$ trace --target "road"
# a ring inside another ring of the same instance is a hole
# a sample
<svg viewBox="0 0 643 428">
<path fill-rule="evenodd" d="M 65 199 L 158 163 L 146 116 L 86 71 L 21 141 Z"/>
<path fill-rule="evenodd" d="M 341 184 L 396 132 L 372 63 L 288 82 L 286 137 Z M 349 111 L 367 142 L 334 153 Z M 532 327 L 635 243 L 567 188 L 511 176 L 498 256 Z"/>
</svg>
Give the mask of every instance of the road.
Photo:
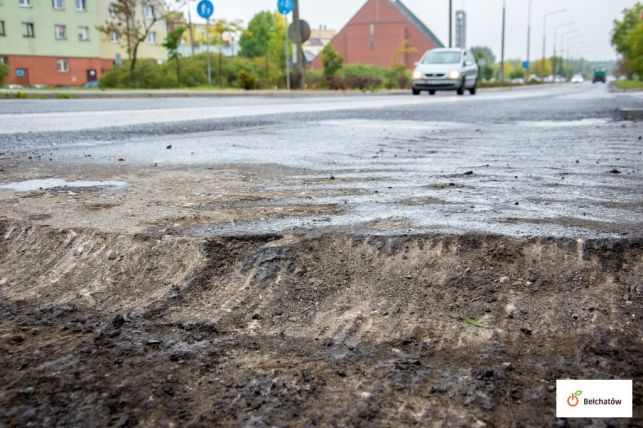
<svg viewBox="0 0 643 428">
<path fill-rule="evenodd" d="M 207 166 L 261 165 L 264 177 L 246 186 L 266 201 L 244 203 L 249 213 L 260 210 L 274 211 L 306 206 L 306 210 L 295 209 L 292 216 L 244 217 L 242 208 L 233 221 L 208 221 L 214 216 L 203 213 L 204 200 L 192 201 L 200 221 L 180 226 L 189 234 L 276 232 L 298 228 L 343 227 L 358 230 L 374 225 L 390 233 L 435 231 L 500 233 L 512 236 L 611 237 L 636 234 L 641 230 L 641 149 L 638 138 L 643 132 L 639 123 L 615 123 L 618 108 L 640 107 L 643 101 L 639 94 L 609 93 L 604 86 L 560 85 L 504 91 L 483 92 L 478 96 L 459 97 L 448 93 L 437 96 L 370 96 L 279 98 L 271 97 L 215 98 L 61 100 L 7 101 L 0 104 L 0 142 L 7 152 L 5 159 L 21 166 L 74 167 L 80 179 L 96 179 L 93 169 L 101 167 L 100 179 L 110 180 L 116 177 L 104 175 L 110 169 L 146 197 L 163 192 L 122 173 L 138 168 L 162 168 L 166 174 L 192 164 L 194 173 Z"/>
<path fill-rule="evenodd" d="M 480 92 L 477 96 L 382 95 L 285 97 L 25 100 L 0 101 L 0 379 L 0 426 L 285 426 L 605 426 L 642 426 L 643 318 L 643 122 L 624 120 L 620 110 L 643 108 L 641 93 L 611 93 L 604 85 L 562 85 Z M 556 379 L 634 379 L 634 419 L 556 419 Z"/>
</svg>

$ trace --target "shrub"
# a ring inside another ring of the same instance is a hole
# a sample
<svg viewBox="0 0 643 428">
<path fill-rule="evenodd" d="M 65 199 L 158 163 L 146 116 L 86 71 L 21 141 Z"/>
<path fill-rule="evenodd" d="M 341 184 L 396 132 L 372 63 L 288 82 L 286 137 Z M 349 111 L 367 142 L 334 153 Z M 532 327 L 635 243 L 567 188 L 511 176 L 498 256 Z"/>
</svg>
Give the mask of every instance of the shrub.
<svg viewBox="0 0 643 428">
<path fill-rule="evenodd" d="M 0 63 L 0 86 L 3 86 L 6 79 L 9 74 L 9 70 L 8 66 L 3 63 Z"/>
<path fill-rule="evenodd" d="M 323 75 L 326 77 L 334 76 L 342 69 L 343 65 L 343 59 L 333 48 L 329 43 L 323 49 L 321 53 L 321 57 L 323 65 Z"/>
<path fill-rule="evenodd" d="M 388 72 L 388 79 L 386 85 L 388 88 L 409 89 L 411 81 L 411 72 L 404 65 L 400 64 L 394 64 Z"/>
<path fill-rule="evenodd" d="M 512 69 L 509 75 L 510 80 L 511 79 L 520 79 L 525 77 L 525 73 L 523 70 L 517 69 Z"/>
<path fill-rule="evenodd" d="M 251 71 L 243 70 L 239 72 L 238 79 L 238 86 L 246 90 L 257 89 L 259 86 L 257 75 Z"/>
<path fill-rule="evenodd" d="M 377 67 L 372 65 L 362 64 L 351 64 L 344 67 L 344 80 L 346 88 L 350 89 L 371 90 L 381 87 L 382 84 L 386 78 L 386 70 Z"/>
<path fill-rule="evenodd" d="M 304 75 L 304 87 L 308 89 L 321 89 L 325 87 L 325 79 L 322 70 L 318 70 L 307 70 Z"/>
</svg>

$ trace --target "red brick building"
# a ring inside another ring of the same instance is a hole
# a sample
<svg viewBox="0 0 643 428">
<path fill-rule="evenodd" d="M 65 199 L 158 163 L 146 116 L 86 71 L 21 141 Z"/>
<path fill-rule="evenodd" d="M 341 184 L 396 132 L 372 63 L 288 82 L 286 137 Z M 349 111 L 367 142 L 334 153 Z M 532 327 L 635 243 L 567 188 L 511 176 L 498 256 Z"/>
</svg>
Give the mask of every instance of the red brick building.
<svg viewBox="0 0 643 428">
<path fill-rule="evenodd" d="M 362 63 L 376 65 L 382 67 L 389 67 L 393 64 L 404 64 L 407 68 L 411 69 L 427 50 L 444 46 L 439 40 L 401 1 L 393 0 L 368 0 L 365 4 L 340 32 L 333 39 L 330 44 L 343 57 L 346 64 Z M 312 62 L 313 68 L 321 68 L 322 64 L 320 54 Z"/>
</svg>

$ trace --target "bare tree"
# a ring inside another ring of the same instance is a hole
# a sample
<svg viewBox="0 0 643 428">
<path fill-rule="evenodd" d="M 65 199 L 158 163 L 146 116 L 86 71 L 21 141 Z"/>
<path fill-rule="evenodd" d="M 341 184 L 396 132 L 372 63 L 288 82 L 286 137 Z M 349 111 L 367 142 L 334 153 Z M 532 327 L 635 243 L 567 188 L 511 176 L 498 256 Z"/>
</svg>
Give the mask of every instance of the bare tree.
<svg viewBox="0 0 643 428">
<path fill-rule="evenodd" d="M 115 0 L 109 5 L 110 18 L 101 26 L 97 28 L 100 32 L 109 36 L 113 33 L 118 34 L 120 42 L 125 49 L 130 60 L 129 68 L 130 78 L 130 84 L 135 86 L 136 78 L 135 73 L 139 47 L 146 40 L 154 25 L 158 22 L 166 19 L 169 9 L 168 4 L 162 0 Z"/>
</svg>

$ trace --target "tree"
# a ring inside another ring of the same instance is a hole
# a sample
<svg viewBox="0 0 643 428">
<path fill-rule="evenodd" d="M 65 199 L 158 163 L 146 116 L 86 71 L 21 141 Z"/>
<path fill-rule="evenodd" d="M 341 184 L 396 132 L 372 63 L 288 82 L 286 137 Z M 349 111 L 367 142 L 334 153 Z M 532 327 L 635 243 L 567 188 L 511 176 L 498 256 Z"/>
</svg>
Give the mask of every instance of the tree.
<svg viewBox="0 0 643 428">
<path fill-rule="evenodd" d="M 328 78 L 334 76 L 342 69 L 344 60 L 335 50 L 331 45 L 332 44 L 327 44 L 321 52 L 321 57 L 323 65 L 323 75 Z"/>
<path fill-rule="evenodd" d="M 643 5 L 638 1 L 634 6 L 623 11 L 623 20 L 614 20 L 614 25 L 611 42 L 615 49 L 622 55 L 630 75 L 633 74 L 638 74 L 639 78 L 643 78 L 643 21 L 641 18 L 643 11 Z"/>
<path fill-rule="evenodd" d="M 262 11 L 255 15 L 250 21 L 247 28 L 242 34 L 239 42 L 241 50 L 239 55 L 252 58 L 265 56 L 272 35 L 276 29 L 275 15 L 268 11 Z"/>
<path fill-rule="evenodd" d="M 182 37 L 186 29 L 185 27 L 180 27 L 175 29 L 168 33 L 164 42 L 163 45 L 168 51 L 168 56 L 170 60 L 174 60 L 176 64 L 177 85 L 181 85 L 180 72 L 180 55 L 178 50 L 181 43 Z"/>
<path fill-rule="evenodd" d="M 479 46 L 470 48 L 473 54 L 480 67 L 480 74 L 484 80 L 491 80 L 496 73 L 496 69 L 495 65 L 496 61 L 496 58 L 492 51 L 489 47 Z"/>
<path fill-rule="evenodd" d="M 119 35 L 122 46 L 125 48 L 130 60 L 129 65 L 130 83 L 133 87 L 136 82 L 135 75 L 139 46 L 145 41 L 153 27 L 157 22 L 165 20 L 168 8 L 163 0 L 114 0 L 109 6 L 110 17 L 103 25 L 98 27 L 98 31 L 110 37 L 113 32 Z"/>
<path fill-rule="evenodd" d="M 9 69 L 5 64 L 0 62 L 0 86 L 4 85 L 4 82 L 6 78 L 9 74 Z"/>
</svg>

